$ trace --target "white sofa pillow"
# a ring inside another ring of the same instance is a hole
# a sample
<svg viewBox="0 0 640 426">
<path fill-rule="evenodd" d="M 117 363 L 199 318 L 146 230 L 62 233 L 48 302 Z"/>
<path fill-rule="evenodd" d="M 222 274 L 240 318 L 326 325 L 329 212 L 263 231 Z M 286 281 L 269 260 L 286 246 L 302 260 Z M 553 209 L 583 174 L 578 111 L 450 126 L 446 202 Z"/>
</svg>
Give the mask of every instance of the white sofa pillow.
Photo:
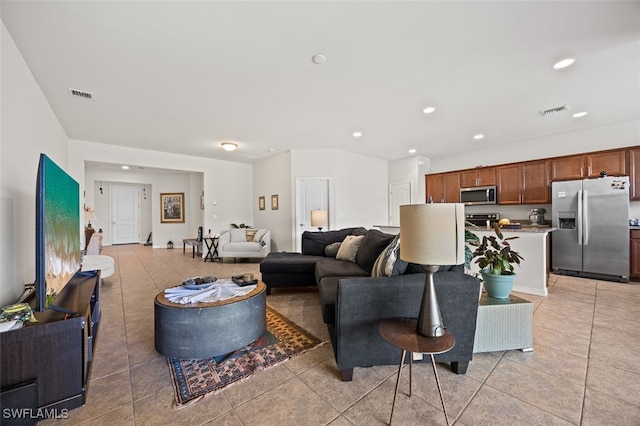
<svg viewBox="0 0 640 426">
<path fill-rule="evenodd" d="M 230 231 L 230 241 L 233 242 L 246 242 L 247 240 L 246 233 L 245 229 L 239 228 L 240 229 L 234 228 L 233 227 Z"/>
</svg>

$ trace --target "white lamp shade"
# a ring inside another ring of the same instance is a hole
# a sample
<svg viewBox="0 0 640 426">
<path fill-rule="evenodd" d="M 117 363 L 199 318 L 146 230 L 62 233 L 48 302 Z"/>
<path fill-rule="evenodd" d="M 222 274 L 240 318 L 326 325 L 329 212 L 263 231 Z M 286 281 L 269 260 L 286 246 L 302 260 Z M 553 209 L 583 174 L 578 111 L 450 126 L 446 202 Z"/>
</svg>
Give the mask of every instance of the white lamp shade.
<svg viewBox="0 0 640 426">
<path fill-rule="evenodd" d="M 327 210 L 312 210 L 311 213 L 311 226 L 316 227 L 326 227 L 328 223 L 328 214 Z"/>
<path fill-rule="evenodd" d="M 400 205 L 400 256 L 402 260 L 422 265 L 456 265 L 464 263 L 465 259 L 464 250 L 464 238 L 465 222 L 464 205 L 456 203 L 440 203 L 436 204 Z"/>
</svg>

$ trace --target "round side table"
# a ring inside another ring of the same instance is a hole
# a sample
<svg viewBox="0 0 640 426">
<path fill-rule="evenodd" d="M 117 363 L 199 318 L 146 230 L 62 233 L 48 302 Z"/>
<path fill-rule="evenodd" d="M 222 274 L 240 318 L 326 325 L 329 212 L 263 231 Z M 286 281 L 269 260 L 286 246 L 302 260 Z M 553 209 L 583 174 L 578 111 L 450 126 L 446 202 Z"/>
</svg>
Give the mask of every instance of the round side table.
<svg viewBox="0 0 640 426">
<path fill-rule="evenodd" d="M 447 425 L 449 425 L 446 409 L 436 365 L 433 355 L 447 352 L 455 346 L 455 339 L 452 334 L 445 330 L 445 335 L 438 337 L 429 337 L 423 336 L 417 333 L 417 319 L 394 318 L 382 321 L 379 325 L 378 332 L 383 339 L 394 346 L 402 349 L 402 353 L 399 365 L 389 425 L 391 425 L 400 379 L 401 372 L 404 365 L 405 356 L 409 351 L 409 364 L 410 368 L 409 385 L 409 397 L 411 397 L 412 379 L 412 353 L 428 353 L 432 365 Z"/>
</svg>

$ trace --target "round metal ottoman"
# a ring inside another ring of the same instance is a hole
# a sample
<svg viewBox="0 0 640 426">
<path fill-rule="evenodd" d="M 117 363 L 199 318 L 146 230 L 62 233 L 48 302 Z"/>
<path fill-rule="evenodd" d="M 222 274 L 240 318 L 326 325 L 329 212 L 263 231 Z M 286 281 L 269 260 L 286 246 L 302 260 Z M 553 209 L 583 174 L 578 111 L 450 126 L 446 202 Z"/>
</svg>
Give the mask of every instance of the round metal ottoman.
<svg viewBox="0 0 640 426">
<path fill-rule="evenodd" d="M 245 346 L 254 341 L 266 331 L 266 286 L 260 281 L 255 290 L 244 296 L 211 303 L 201 303 L 179 304 L 168 301 L 162 292 L 156 296 L 154 306 L 155 334 L 155 349 L 164 356 L 182 359 L 206 358 L 230 353 Z"/>
</svg>

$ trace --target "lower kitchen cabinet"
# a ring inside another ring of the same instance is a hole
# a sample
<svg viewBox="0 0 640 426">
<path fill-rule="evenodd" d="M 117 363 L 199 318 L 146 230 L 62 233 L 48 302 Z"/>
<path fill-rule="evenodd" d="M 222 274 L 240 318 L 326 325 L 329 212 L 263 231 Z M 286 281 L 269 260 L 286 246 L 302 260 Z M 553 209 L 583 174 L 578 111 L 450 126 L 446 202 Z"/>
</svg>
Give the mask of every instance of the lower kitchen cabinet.
<svg viewBox="0 0 640 426">
<path fill-rule="evenodd" d="M 640 230 L 630 230 L 630 276 L 635 279 L 640 279 Z"/>
</svg>

